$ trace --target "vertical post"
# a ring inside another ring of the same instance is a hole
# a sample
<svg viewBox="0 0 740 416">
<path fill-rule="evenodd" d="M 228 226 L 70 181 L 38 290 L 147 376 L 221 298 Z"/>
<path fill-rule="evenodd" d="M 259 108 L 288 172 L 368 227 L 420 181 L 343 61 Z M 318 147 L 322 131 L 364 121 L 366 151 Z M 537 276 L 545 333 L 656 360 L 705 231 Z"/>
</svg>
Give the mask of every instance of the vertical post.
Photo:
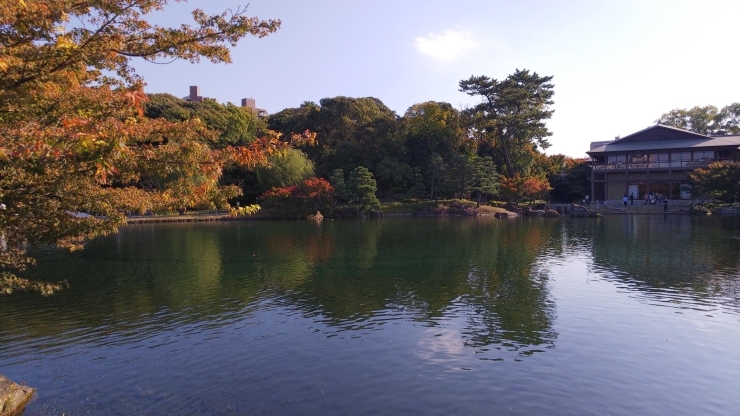
<svg viewBox="0 0 740 416">
<path fill-rule="evenodd" d="M 629 190 L 629 177 L 628 173 L 629 167 L 629 162 L 630 156 L 628 153 L 625 158 L 625 163 L 626 161 L 625 168 L 625 182 L 626 180 L 625 187 L 625 194 L 630 191 Z"/>
<path fill-rule="evenodd" d="M 672 153 L 669 153 L 668 171 L 669 175 L 669 199 L 673 199 L 672 196 L 673 196 L 672 191 L 673 184 L 672 181 L 672 172 L 671 159 Z"/>
<path fill-rule="evenodd" d="M 649 195 L 650 191 L 650 171 L 648 167 L 647 172 L 647 191 L 646 191 Z"/>
<path fill-rule="evenodd" d="M 595 195 L 595 175 L 594 170 L 595 172 L 594 165 L 592 165 L 591 180 L 591 199 L 593 202 L 594 193 Z"/>
</svg>

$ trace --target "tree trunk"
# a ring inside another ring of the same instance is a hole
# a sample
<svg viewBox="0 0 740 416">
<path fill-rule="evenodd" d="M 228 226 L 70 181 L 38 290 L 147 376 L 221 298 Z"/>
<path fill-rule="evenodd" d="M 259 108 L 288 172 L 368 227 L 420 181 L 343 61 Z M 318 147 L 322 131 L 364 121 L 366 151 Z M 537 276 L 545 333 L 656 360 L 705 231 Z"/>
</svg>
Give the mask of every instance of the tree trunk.
<svg viewBox="0 0 740 416">
<path fill-rule="evenodd" d="M 508 153 L 508 149 L 506 147 L 505 143 L 502 139 L 501 142 L 501 146 L 503 150 L 503 154 L 507 170 L 507 172 L 510 178 L 513 178 L 515 173 Z"/>
</svg>

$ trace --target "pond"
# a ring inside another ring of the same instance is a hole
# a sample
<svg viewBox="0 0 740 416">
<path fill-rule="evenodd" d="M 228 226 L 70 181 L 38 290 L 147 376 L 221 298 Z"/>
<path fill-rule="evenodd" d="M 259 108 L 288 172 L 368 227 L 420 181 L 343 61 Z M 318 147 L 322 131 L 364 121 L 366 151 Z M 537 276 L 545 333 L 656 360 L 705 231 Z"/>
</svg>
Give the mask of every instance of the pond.
<svg viewBox="0 0 740 416">
<path fill-rule="evenodd" d="M 0 297 L 0 374 L 38 388 L 38 396 L 28 407 L 24 415 L 180 415 L 403 414 L 708 415 L 739 414 L 740 405 L 740 218 L 634 215 L 590 219 L 386 218 L 381 220 L 305 222 L 251 221 L 190 224 L 144 224 L 123 227 L 119 234 L 94 240 L 82 252 L 45 251 L 33 274 L 44 279 L 67 279 L 72 288 L 49 298 L 23 293 Z"/>
</svg>

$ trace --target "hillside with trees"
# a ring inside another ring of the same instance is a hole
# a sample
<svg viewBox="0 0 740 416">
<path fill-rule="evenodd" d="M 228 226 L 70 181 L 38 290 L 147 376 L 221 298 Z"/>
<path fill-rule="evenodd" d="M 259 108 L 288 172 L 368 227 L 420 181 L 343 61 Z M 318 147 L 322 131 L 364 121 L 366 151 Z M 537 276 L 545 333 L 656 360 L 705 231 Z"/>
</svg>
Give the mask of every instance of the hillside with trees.
<svg viewBox="0 0 740 416">
<path fill-rule="evenodd" d="M 17 275 L 34 262 L 27 249 L 43 244 L 77 251 L 90 238 L 115 232 L 131 214 L 153 214 L 192 210 L 224 210 L 238 216 L 257 212 L 257 201 L 273 208 L 283 202 L 301 211 L 346 204 L 360 213 L 378 209 L 381 201 L 467 199 L 480 205 L 492 200 L 580 200 L 586 190 L 587 164 L 560 156 L 545 156 L 554 92 L 552 77 L 521 69 L 501 80 L 479 75 L 459 82 L 460 91 L 481 99 L 479 104 L 460 111 L 448 103 L 432 101 L 414 104 L 400 117 L 377 98 L 331 97 L 285 109 L 264 119 L 232 103 L 190 102 L 168 94 L 145 94 L 143 79 L 134 72 L 137 61 L 164 62 L 171 60 L 230 62 L 229 46 L 248 36 L 265 37 L 279 29 L 281 22 L 246 16 L 246 8 L 211 16 L 197 9 L 193 12 L 194 24 L 168 28 L 151 25 L 146 19 L 150 13 L 165 9 L 166 1 L 107 0 L 93 3 L 39 1 L 3 2 L 0 11 L 4 29 L 0 42 L 0 198 L 6 209 L 0 212 L 0 231 L 4 245 L 0 257 L 0 292 L 31 288 L 47 294 L 65 285 L 29 281 Z M 736 125 L 737 113 L 727 110 L 721 121 L 726 130 Z"/>
<path fill-rule="evenodd" d="M 0 4 L 0 134 L 0 199 L 6 208 L 0 212 L 0 294 L 19 289 L 33 289 L 48 295 L 66 283 L 31 282 L 17 275 L 35 261 L 28 248 L 47 245 L 72 250 L 80 249 L 87 239 L 115 232 L 129 213 L 178 210 L 193 207 L 219 208 L 242 214 L 256 212 L 257 205 L 233 209 L 228 201 L 240 195 L 240 187 L 220 183 L 224 170 L 235 168 L 251 169 L 268 163 L 268 156 L 284 151 L 290 144 L 269 133 L 259 137 L 259 125 L 249 126 L 249 118 L 232 108 L 226 108 L 231 116 L 222 117 L 205 107 L 180 111 L 170 104 L 170 117 L 149 118 L 145 114 L 145 104 L 151 99 L 143 92 L 144 82 L 135 72 L 134 63 L 169 61 L 179 59 L 195 63 L 204 58 L 216 63 L 230 63 L 230 46 L 248 36 L 264 37 L 278 30 L 282 22 L 247 16 L 245 7 L 212 16 L 197 9 L 192 12 L 193 24 L 162 28 L 149 23 L 146 16 L 165 8 L 167 1 L 105 0 L 95 2 L 43 1 L 5 1 Z M 167 97 L 155 97 L 153 104 L 165 113 Z M 219 132 L 210 128 L 206 122 L 219 126 Z"/>
</svg>

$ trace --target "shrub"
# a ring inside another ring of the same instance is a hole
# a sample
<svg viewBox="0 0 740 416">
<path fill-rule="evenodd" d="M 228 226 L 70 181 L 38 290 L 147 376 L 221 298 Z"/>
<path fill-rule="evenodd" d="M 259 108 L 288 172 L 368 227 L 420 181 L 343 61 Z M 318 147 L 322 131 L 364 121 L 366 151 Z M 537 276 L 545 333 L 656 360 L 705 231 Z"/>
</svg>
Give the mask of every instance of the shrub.
<svg viewBox="0 0 740 416">
<path fill-rule="evenodd" d="M 333 206 L 335 193 L 333 187 L 325 179 L 313 177 L 306 180 L 298 186 L 294 186 L 279 188 L 273 188 L 265 192 L 258 198 L 258 202 L 268 211 L 291 217 L 302 217 L 318 210 L 325 210 Z"/>
</svg>

